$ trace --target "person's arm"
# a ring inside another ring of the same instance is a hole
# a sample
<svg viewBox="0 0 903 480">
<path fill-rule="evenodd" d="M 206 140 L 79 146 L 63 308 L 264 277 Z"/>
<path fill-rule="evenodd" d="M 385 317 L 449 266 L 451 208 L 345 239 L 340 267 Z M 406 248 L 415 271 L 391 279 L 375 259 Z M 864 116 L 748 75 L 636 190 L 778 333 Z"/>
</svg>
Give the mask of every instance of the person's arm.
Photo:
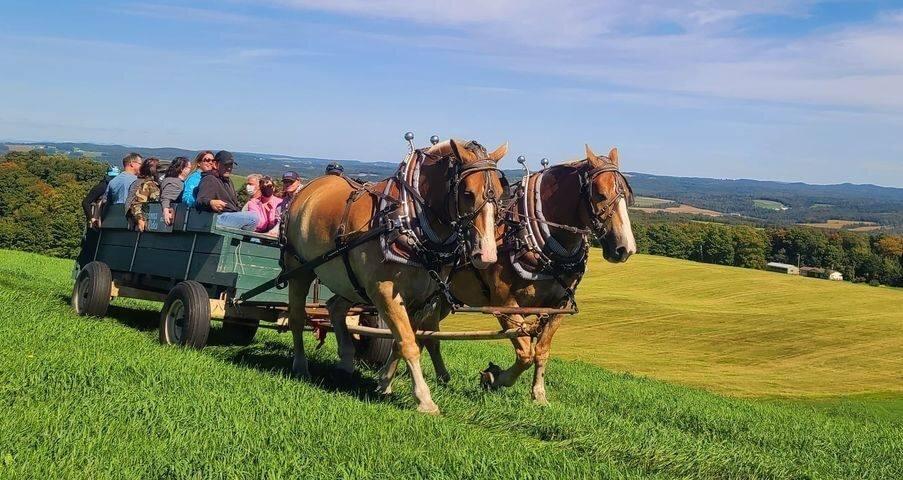
<svg viewBox="0 0 903 480">
<path fill-rule="evenodd" d="M 182 186 L 178 182 L 166 181 L 162 184 L 162 189 L 160 194 L 161 206 L 165 209 L 171 208 L 171 202 L 179 198 L 182 193 Z"/>
<path fill-rule="evenodd" d="M 209 211 L 213 211 L 211 204 L 211 200 L 217 200 L 217 186 L 215 182 L 219 180 L 213 176 L 205 176 L 202 179 L 198 187 L 195 202 L 196 207 L 201 210 Z"/>
</svg>

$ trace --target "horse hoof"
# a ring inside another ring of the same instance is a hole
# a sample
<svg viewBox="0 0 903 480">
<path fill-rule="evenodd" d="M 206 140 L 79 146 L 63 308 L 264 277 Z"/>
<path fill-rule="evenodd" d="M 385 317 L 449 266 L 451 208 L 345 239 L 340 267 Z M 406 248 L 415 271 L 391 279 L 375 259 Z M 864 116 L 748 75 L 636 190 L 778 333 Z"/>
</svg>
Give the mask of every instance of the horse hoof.
<svg viewBox="0 0 903 480">
<path fill-rule="evenodd" d="M 451 379 L 450 374 L 445 374 L 441 375 L 437 375 L 437 383 L 440 385 L 445 385 L 449 384 Z"/>
<path fill-rule="evenodd" d="M 497 382 L 502 372 L 500 367 L 490 362 L 488 367 L 480 373 L 480 381 L 481 385 L 484 389 L 489 390 L 497 388 L 498 386 Z"/>
<path fill-rule="evenodd" d="M 381 386 L 377 386 L 375 390 L 377 394 L 384 396 L 388 396 L 392 394 L 393 392 L 392 387 L 390 386 L 385 387 Z"/>
<path fill-rule="evenodd" d="M 543 395 L 534 395 L 534 400 L 533 398 L 534 404 L 543 407 L 550 405 L 544 393 Z"/>
<path fill-rule="evenodd" d="M 434 403 L 429 404 L 422 404 L 418 406 L 417 411 L 421 413 L 432 415 L 440 415 L 440 408 Z"/>
</svg>

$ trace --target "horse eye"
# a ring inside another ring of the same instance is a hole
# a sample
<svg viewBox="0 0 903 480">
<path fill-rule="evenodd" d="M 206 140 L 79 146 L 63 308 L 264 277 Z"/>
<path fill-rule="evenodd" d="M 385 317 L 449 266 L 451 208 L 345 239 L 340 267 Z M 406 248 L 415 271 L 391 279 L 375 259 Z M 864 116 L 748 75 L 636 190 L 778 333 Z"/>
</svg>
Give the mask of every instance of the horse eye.
<svg viewBox="0 0 903 480">
<path fill-rule="evenodd" d="M 464 196 L 469 198 L 473 198 L 474 196 L 473 192 L 469 191 L 470 190 L 466 190 L 462 192 Z"/>
</svg>

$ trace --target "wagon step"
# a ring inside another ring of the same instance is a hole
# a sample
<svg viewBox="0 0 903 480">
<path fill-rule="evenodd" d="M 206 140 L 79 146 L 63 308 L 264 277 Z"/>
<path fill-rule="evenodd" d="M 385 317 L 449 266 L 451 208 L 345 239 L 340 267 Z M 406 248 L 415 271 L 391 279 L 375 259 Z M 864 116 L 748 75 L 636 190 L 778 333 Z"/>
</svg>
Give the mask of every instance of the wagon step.
<svg viewBox="0 0 903 480">
<path fill-rule="evenodd" d="M 480 313 L 496 315 L 509 315 L 513 314 L 526 315 L 551 315 L 564 314 L 569 315 L 578 313 L 577 308 L 558 308 L 536 307 L 520 307 L 498 306 L 486 306 L 482 307 L 466 306 L 454 307 L 454 313 Z"/>
<path fill-rule="evenodd" d="M 475 331 L 457 332 L 448 332 L 424 330 L 419 330 L 415 331 L 415 338 L 420 339 L 453 340 L 484 340 L 507 339 L 531 336 L 530 333 L 520 329 L 508 329 L 506 330 Z M 394 338 L 393 333 L 388 329 L 384 329 L 362 326 L 347 325 L 347 329 L 349 333 L 379 338 Z"/>
</svg>

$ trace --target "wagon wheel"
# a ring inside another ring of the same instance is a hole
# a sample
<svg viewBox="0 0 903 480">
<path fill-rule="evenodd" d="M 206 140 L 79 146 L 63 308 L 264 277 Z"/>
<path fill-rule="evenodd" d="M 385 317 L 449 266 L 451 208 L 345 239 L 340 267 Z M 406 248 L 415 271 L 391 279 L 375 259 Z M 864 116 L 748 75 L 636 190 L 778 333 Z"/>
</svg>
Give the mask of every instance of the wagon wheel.
<svg viewBox="0 0 903 480">
<path fill-rule="evenodd" d="M 227 317 L 223 319 L 222 328 L 222 333 L 224 337 L 224 341 L 228 344 L 246 346 L 252 343 L 258 329 L 259 319 L 252 319 Z"/>
<path fill-rule="evenodd" d="M 168 294 L 161 311 L 159 335 L 160 343 L 168 345 L 180 345 L 200 349 L 206 345 L 210 327 L 210 304 L 206 289 L 199 282 L 189 280 L 178 283 Z"/>
<path fill-rule="evenodd" d="M 101 262 L 93 261 L 85 265 L 80 271 L 74 285 L 71 300 L 72 306 L 78 315 L 101 317 L 105 315 L 109 306 L 111 298 L 112 276 L 109 267 Z"/>
<path fill-rule="evenodd" d="M 358 360 L 372 367 L 379 368 L 387 361 L 392 353 L 394 344 L 394 339 L 390 338 L 381 338 L 366 336 L 361 336 L 356 345 L 356 356 Z M 366 315 L 362 314 L 360 317 L 360 325 L 365 326 L 384 329 L 388 329 L 388 325 L 382 318 L 377 315 L 370 314 Z"/>
</svg>

